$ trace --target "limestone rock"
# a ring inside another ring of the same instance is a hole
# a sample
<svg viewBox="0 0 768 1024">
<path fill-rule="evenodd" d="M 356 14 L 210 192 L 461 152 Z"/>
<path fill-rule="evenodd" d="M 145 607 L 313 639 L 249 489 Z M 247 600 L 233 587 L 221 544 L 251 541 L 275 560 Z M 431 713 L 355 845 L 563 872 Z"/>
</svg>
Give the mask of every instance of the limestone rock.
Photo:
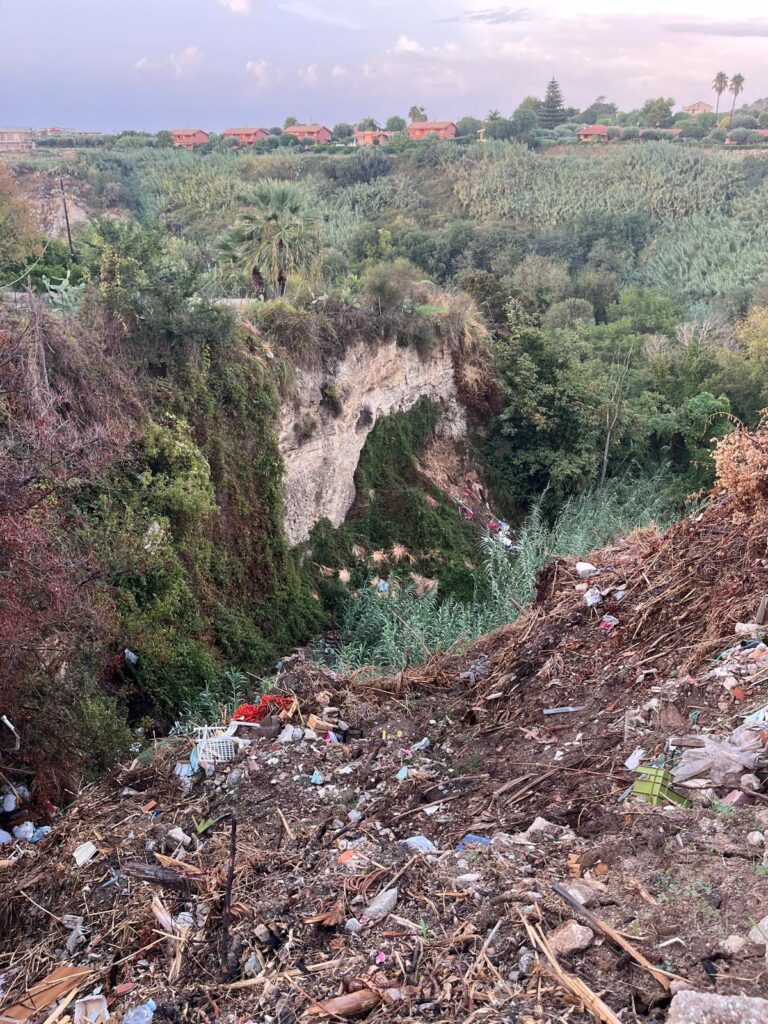
<svg viewBox="0 0 768 1024">
<path fill-rule="evenodd" d="M 591 929 L 573 920 L 569 920 L 557 927 L 547 938 L 552 950 L 557 954 L 566 955 L 586 949 L 594 939 L 594 934 Z"/>
<path fill-rule="evenodd" d="M 727 996 L 691 991 L 681 991 L 672 1000 L 667 1018 L 667 1024 L 768 1024 L 768 1000 L 738 996 Z"/>
</svg>

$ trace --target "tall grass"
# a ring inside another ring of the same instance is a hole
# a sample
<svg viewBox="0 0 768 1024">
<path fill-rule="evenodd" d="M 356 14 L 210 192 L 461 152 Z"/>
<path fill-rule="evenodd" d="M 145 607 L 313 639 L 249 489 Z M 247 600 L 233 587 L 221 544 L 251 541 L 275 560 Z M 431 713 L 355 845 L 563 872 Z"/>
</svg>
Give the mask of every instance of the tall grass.
<svg viewBox="0 0 768 1024">
<path fill-rule="evenodd" d="M 667 478 L 662 474 L 640 480 L 611 480 L 601 489 L 567 500 L 552 524 L 547 522 L 539 504 L 533 509 L 518 533 L 519 553 L 511 558 L 497 541 L 484 541 L 481 564 L 476 571 L 475 592 L 472 601 L 462 602 L 450 596 L 442 600 L 436 588 L 418 597 L 412 585 L 393 586 L 386 597 L 370 586 L 348 602 L 339 643 L 331 657 L 336 669 L 351 670 L 365 666 L 394 671 L 425 661 L 435 651 L 466 644 L 517 617 L 519 608 L 531 602 L 538 570 L 555 557 L 582 555 L 635 528 L 655 523 L 662 529 L 675 517 Z"/>
</svg>

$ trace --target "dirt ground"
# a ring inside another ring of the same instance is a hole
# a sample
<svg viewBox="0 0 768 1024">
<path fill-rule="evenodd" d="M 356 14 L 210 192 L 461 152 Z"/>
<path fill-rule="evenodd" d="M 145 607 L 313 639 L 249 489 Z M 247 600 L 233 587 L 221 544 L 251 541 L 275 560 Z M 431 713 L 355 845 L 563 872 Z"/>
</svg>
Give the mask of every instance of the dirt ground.
<svg viewBox="0 0 768 1024">
<path fill-rule="evenodd" d="M 765 945 L 753 929 L 768 913 L 768 798 L 764 732 L 752 771 L 681 788 L 691 806 L 653 805 L 631 791 L 638 774 L 624 765 L 631 755 L 670 769 L 707 736 L 725 737 L 768 700 L 762 628 L 752 621 L 768 583 L 768 500 L 714 496 L 704 513 L 660 535 L 648 529 L 590 557 L 594 573 L 571 561 L 554 563 L 540 577 L 536 603 L 516 621 L 463 652 L 450 652 L 394 677 L 336 677 L 299 654 L 287 660 L 274 692 L 296 697 L 292 739 L 260 738 L 184 791 L 173 767 L 190 752 L 189 737 L 160 743 L 145 765 L 134 763 L 82 792 L 41 843 L 4 847 L 0 881 L 0 1020 L 30 987 L 62 963 L 92 969 L 79 991 L 101 986 L 115 1020 L 145 997 L 157 1001 L 157 1021 L 421 1020 L 435 1022 L 664 1021 L 675 990 L 761 997 L 768 979 Z M 77 868 L 72 851 L 88 840 L 98 848 L 92 860 Z M 312 713 L 331 722 L 304 735 Z M 586 602 L 593 586 L 601 602 Z"/>
</svg>

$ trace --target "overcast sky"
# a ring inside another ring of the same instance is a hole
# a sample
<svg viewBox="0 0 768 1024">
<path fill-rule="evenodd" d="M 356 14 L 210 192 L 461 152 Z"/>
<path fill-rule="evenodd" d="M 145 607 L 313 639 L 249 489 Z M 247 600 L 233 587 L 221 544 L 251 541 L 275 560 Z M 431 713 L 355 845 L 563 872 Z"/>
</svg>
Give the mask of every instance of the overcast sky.
<svg viewBox="0 0 768 1024">
<path fill-rule="evenodd" d="M 508 115 L 526 94 L 541 94 L 553 73 L 560 80 L 567 104 L 584 107 L 601 93 L 628 109 L 652 95 L 674 96 L 679 106 L 701 99 L 712 101 L 711 80 L 718 69 L 746 76 L 745 102 L 768 95 L 768 11 L 764 0 L 744 0 L 732 5 L 702 0 L 558 0 L 545 5 L 493 5 L 493 0 L 0 0 L 0 125 L 108 130 L 201 127 L 212 131 L 245 124 L 272 126 L 289 115 L 330 124 L 406 112 L 413 103 L 425 105 L 431 118 L 453 118 L 466 114 L 484 115 L 493 106 Z"/>
</svg>

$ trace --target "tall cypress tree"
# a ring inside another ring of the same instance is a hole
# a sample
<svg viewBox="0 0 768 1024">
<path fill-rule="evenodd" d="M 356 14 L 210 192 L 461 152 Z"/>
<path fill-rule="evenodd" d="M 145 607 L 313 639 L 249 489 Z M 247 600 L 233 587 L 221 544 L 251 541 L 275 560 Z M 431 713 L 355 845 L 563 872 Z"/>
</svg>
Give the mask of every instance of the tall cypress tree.
<svg viewBox="0 0 768 1024">
<path fill-rule="evenodd" d="M 559 85 L 554 76 L 548 84 L 545 96 L 539 117 L 540 127 L 550 130 L 568 119 L 565 111 L 563 95 Z"/>
</svg>

